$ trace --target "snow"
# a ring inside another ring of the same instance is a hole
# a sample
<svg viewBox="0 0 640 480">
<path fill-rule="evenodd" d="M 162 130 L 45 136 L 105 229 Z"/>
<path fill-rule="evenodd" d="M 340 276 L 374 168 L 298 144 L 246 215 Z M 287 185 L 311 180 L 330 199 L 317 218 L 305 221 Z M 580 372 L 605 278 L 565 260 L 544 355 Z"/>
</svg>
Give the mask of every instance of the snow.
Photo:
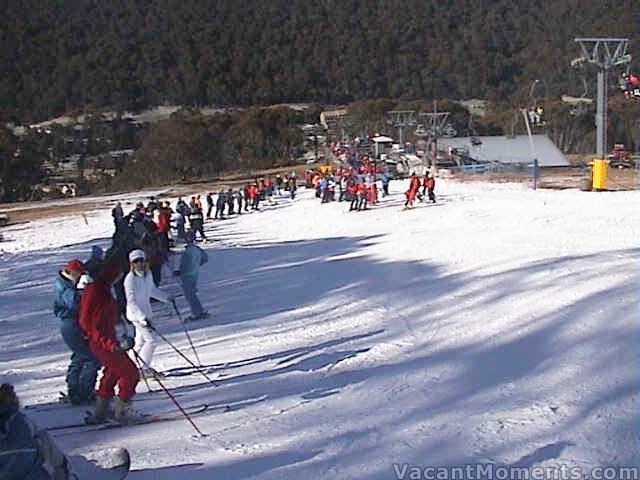
<svg viewBox="0 0 640 480">
<path fill-rule="evenodd" d="M 302 189 L 297 199 L 278 198 L 278 204 L 222 222 L 207 222 L 209 263 L 201 269 L 200 296 L 211 318 L 187 324 L 200 358 L 217 387 L 198 374 L 164 379 L 181 405 L 241 403 L 230 412 L 212 411 L 192 418 L 205 437 L 200 437 L 186 420 L 86 433 L 51 432 L 59 445 L 71 454 L 122 445 L 132 452 L 132 479 L 359 479 L 426 478 L 424 469 L 472 466 L 580 468 L 586 474 L 596 467 L 638 466 L 638 281 L 640 192 L 535 191 L 519 184 L 461 183 L 438 178 L 436 205 L 417 203 L 415 210 L 401 211 L 405 181 L 391 182 L 392 195 L 367 212 L 349 212 L 347 203 L 320 204 L 311 191 Z M 29 414 L 43 427 L 81 419 L 84 407 L 43 409 L 63 390 L 68 355 L 51 310 L 53 280 L 58 269 L 71 257 L 87 258 L 93 243 L 108 246 L 113 227 L 109 210 L 87 212 L 88 225 L 78 216 L 51 217 L 5 230 L 0 277 L 1 326 L 0 355 L 2 381 L 13 382 Z M 155 324 L 170 342 L 194 359 L 180 322 L 161 304 Z M 139 384 L 136 406 L 139 411 L 169 411 L 173 406 L 162 392 L 148 393 L 143 381 Z M 155 368 L 170 369 L 186 362 L 162 341 L 154 357 Z M 174 293 L 179 289 L 171 278 L 162 287 Z M 187 313 L 182 297 L 178 305 Z"/>
</svg>

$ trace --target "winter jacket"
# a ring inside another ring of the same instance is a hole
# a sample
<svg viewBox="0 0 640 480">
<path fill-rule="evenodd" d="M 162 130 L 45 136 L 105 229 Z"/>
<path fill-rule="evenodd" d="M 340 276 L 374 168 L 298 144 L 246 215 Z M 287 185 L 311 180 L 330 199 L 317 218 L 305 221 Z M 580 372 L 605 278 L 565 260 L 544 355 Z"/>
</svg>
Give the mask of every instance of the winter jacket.
<svg viewBox="0 0 640 480">
<path fill-rule="evenodd" d="M 122 207 L 118 206 L 117 206 L 112 209 L 112 217 L 115 219 L 123 218 L 124 217 L 124 213 Z"/>
<path fill-rule="evenodd" d="M 45 462 L 53 469 L 55 480 L 69 478 L 66 459 L 45 431 L 38 431 L 36 427 L 24 414 L 19 411 L 17 404 L 1 402 L 0 407 L 0 478 L 4 480 L 41 480 L 50 479 L 50 475 L 41 467 Z"/>
<path fill-rule="evenodd" d="M 85 335 L 88 339 L 90 348 L 93 352 L 96 349 L 114 352 L 118 350 L 118 343 L 115 330 L 115 326 L 119 319 L 119 314 L 117 302 L 112 296 L 110 286 L 102 281 L 98 280 L 87 285 L 80 299 L 78 313 L 78 324 Z"/>
<path fill-rule="evenodd" d="M 181 258 L 180 269 L 180 274 L 181 278 L 192 278 L 193 280 L 197 280 L 199 267 L 207 263 L 208 259 L 207 253 L 199 247 L 191 243 L 186 246 Z"/>
<path fill-rule="evenodd" d="M 167 304 L 168 300 L 167 294 L 155 286 L 151 272 L 145 271 L 144 275 L 137 275 L 134 271 L 130 271 L 126 276 L 124 282 L 124 288 L 127 301 L 126 310 L 127 319 L 132 322 L 139 324 L 143 324 L 145 319 L 151 319 L 153 315 L 150 300 L 152 297 Z"/>
<path fill-rule="evenodd" d="M 70 279 L 66 277 L 60 271 L 54 285 L 55 296 L 53 312 L 62 322 L 75 321 L 77 317 L 78 303 L 78 292 L 75 283 Z"/>
<path fill-rule="evenodd" d="M 189 207 L 184 200 L 180 200 L 177 205 L 176 207 L 176 211 L 180 213 L 183 217 L 187 217 L 188 216 L 190 212 L 190 208 Z"/>
<path fill-rule="evenodd" d="M 37 478 L 43 460 L 38 451 L 31 427 L 24 416 L 18 410 L 18 405 L 2 403 L 0 407 L 0 414 L 2 421 L 0 432 L 0 478 L 7 479 Z"/>
<path fill-rule="evenodd" d="M 203 220 L 203 214 L 201 209 L 197 207 L 193 209 L 192 209 L 190 214 L 189 215 L 189 220 L 191 224 L 197 223 L 201 224 Z"/>
<path fill-rule="evenodd" d="M 432 190 L 435 188 L 435 180 L 433 177 L 429 177 L 424 179 L 424 185 L 427 189 Z"/>
<path fill-rule="evenodd" d="M 165 233 L 169 232 L 170 226 L 170 211 L 165 208 L 160 208 L 159 212 L 157 224 L 157 231 L 160 232 Z"/>
</svg>

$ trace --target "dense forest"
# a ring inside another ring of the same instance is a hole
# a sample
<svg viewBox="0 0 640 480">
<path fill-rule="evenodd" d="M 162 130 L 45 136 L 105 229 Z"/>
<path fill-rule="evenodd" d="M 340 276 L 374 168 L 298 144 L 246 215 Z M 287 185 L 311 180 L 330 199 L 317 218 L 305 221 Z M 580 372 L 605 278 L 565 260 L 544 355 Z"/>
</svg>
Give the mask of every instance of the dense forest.
<svg viewBox="0 0 640 480">
<path fill-rule="evenodd" d="M 479 97 L 491 100 L 524 101 L 533 79 L 541 79 L 544 97 L 557 97 L 563 93 L 581 94 L 582 84 L 569 67 L 571 59 L 580 55 L 575 36 L 606 36 L 631 38 L 633 45 L 640 45 L 640 8 L 635 0 L 343 0 L 218 0 L 214 1 L 192 0 L 1 0 L 0 31 L 0 109 L 21 123 L 40 121 L 86 106 L 134 111 L 158 104 L 203 105 L 262 105 L 286 102 L 312 102 L 342 104 L 369 98 L 416 99 Z"/>
<path fill-rule="evenodd" d="M 417 115 L 430 111 L 436 99 L 440 110 L 450 111 L 452 125 L 461 135 L 498 135 L 525 132 L 519 109 L 545 105 L 544 130 L 565 153 L 592 153 L 595 143 L 594 104 L 577 107 L 560 101 L 561 94 L 595 98 L 595 74 L 592 68 L 571 69 L 571 61 L 582 53 L 574 37 L 629 37 L 632 72 L 640 72 L 640 7 L 637 0 L 323 0 L 111 0 L 0 0 L 0 201 L 29 200 L 50 177 L 43 164 L 58 168 L 59 162 L 76 155 L 79 169 L 90 164 L 100 180 L 87 188 L 127 188 L 210 177 L 229 170 L 248 172 L 294 162 L 306 149 L 300 124 L 317 122 L 324 105 L 346 105 L 348 113 L 347 134 L 396 133 L 388 122 L 388 110 L 415 110 Z M 619 141 L 636 150 L 640 147 L 640 102 L 623 96 L 614 83 L 624 66 L 609 73 L 608 133 L 611 144 Z M 125 121 L 122 112 L 137 112 L 159 105 L 181 105 L 183 110 L 169 119 L 144 126 Z M 8 125 L 26 125 L 65 114 L 79 115 L 92 119 L 82 125 L 29 130 L 18 138 Z M 458 101 L 471 98 L 487 100 L 485 116 L 473 117 Z M 135 156 L 114 163 L 100 154 L 119 149 L 135 150 Z M 283 103 L 310 103 L 304 114 L 285 108 L 262 108 Z M 218 115 L 202 114 L 200 106 L 224 107 Z M 115 112 L 118 118 L 108 121 L 102 112 Z"/>
</svg>

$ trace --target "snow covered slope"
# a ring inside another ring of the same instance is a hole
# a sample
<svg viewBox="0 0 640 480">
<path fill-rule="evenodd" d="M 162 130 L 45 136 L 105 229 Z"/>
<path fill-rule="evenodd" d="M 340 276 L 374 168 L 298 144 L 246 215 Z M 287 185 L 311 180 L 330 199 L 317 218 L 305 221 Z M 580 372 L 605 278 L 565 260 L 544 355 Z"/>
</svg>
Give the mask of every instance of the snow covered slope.
<svg viewBox="0 0 640 480">
<path fill-rule="evenodd" d="M 405 182 L 391 182 L 392 195 L 367 212 L 349 212 L 346 203 L 322 204 L 304 189 L 296 200 L 278 199 L 278 205 L 232 219 L 206 223 L 207 235 L 218 240 L 204 245 L 211 260 L 201 271 L 200 294 L 212 317 L 188 325 L 200 358 L 219 385 L 215 388 L 199 375 L 166 378 L 166 383 L 184 404 L 240 402 L 241 409 L 197 415 L 193 420 L 207 436 L 200 439 L 186 420 L 90 433 L 54 433 L 61 447 L 71 452 L 116 445 L 131 450 L 133 479 L 327 479 L 370 480 L 417 477 L 417 469 L 466 466 L 582 468 L 633 466 L 638 458 L 638 326 L 639 192 L 532 191 L 516 184 L 456 183 L 438 179 L 436 205 L 418 204 L 414 210 L 401 211 Z M 51 310 L 53 280 L 57 270 L 71 257 L 87 258 L 92 244 L 108 245 L 111 227 L 110 211 L 89 215 L 89 225 L 54 217 L 13 231 L 0 260 L 0 376 L 14 383 L 25 405 L 41 404 L 29 412 L 44 426 L 82 417 L 82 409 L 43 410 L 63 389 L 68 356 Z M 187 355 L 192 355 L 179 321 L 160 305 L 156 326 Z M 138 387 L 138 410 L 171 410 L 171 403 L 160 393 L 148 393 L 143 382 Z M 162 342 L 154 359 L 156 368 L 167 369 L 186 363 Z M 179 287 L 170 279 L 163 287 L 174 292 Z"/>
</svg>

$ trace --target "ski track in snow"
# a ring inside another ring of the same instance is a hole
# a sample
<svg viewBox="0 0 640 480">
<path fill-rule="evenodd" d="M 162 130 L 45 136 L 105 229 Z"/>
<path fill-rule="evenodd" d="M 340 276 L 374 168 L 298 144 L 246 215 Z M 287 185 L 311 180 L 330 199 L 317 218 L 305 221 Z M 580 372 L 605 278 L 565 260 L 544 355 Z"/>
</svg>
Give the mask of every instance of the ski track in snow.
<svg viewBox="0 0 640 480">
<path fill-rule="evenodd" d="M 402 211 L 406 182 L 392 181 L 391 195 L 366 212 L 348 212 L 348 203 L 320 204 L 311 190 L 301 189 L 294 202 L 282 196 L 276 205 L 207 225 L 209 263 L 200 270 L 200 296 L 211 318 L 186 324 L 200 357 L 216 387 L 197 373 L 162 380 L 184 404 L 247 402 L 240 409 L 199 415 L 193 419 L 207 437 L 199 438 L 185 420 L 120 429 L 53 436 L 71 455 L 112 445 L 128 447 L 132 456 L 131 479 L 328 479 L 371 480 L 395 478 L 393 463 L 422 468 L 489 464 L 508 467 L 559 466 L 635 466 L 639 446 L 638 426 L 637 323 L 640 192 L 533 191 L 517 184 L 457 183 L 439 178 L 436 188 L 439 205 L 417 204 L 414 210 Z M 1 244 L 0 376 L 14 383 L 24 405 L 40 404 L 44 411 L 26 410 L 42 427 L 80 419 L 85 408 L 50 408 L 65 387 L 64 380 L 68 356 L 51 310 L 53 282 L 57 270 L 72 257 L 87 258 L 93 243 L 108 247 L 113 228 L 110 210 L 87 212 L 88 226 L 78 215 L 48 218 L 3 229 L 6 241 Z M 189 357 L 193 354 L 175 315 L 163 305 L 154 304 L 157 328 Z M 172 405 L 162 392 L 148 393 L 144 381 L 138 385 L 139 411 L 167 411 Z M 160 370 L 189 366 L 160 340 L 153 364 Z M 173 293 L 181 290 L 166 270 L 163 288 Z M 150 193 L 127 194 L 127 201 L 145 200 Z M 179 296 L 178 305 L 186 316 L 186 302 Z"/>
</svg>

